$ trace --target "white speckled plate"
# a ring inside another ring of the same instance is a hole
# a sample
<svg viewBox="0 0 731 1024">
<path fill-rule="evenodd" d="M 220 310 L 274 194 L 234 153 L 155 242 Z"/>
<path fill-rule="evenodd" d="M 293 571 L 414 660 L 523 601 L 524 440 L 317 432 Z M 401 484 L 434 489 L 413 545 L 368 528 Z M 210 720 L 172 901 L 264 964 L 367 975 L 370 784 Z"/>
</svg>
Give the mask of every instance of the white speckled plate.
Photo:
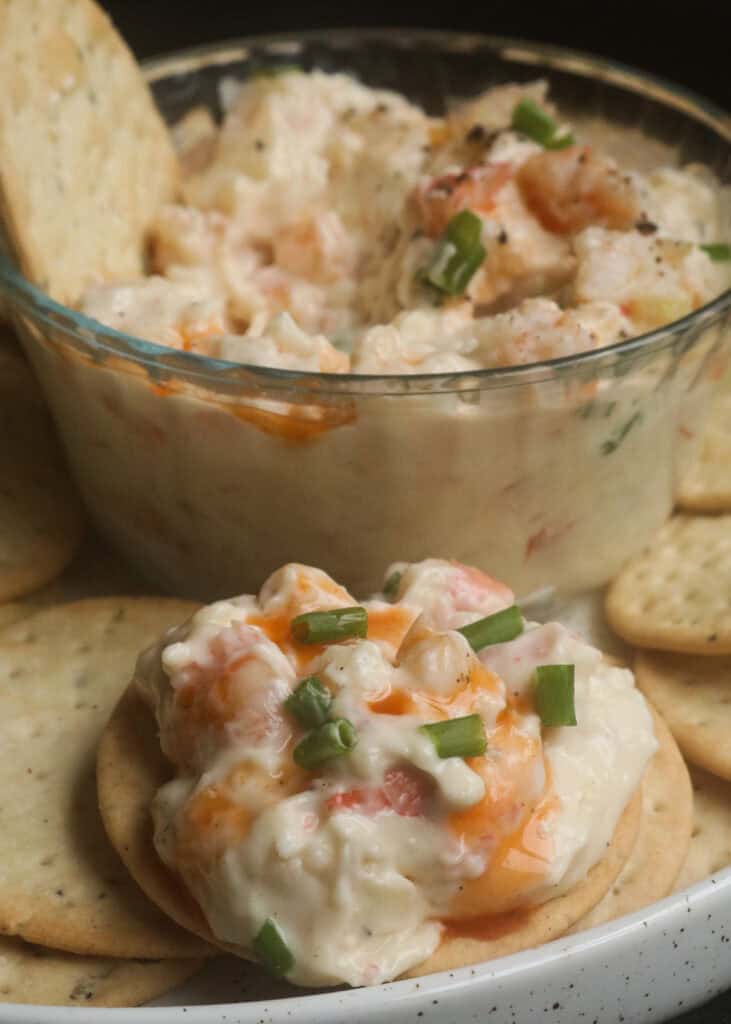
<svg viewBox="0 0 731 1024">
<path fill-rule="evenodd" d="M 590 931 L 486 964 L 368 989 L 328 991 L 314 995 L 262 976 L 256 967 L 229 956 L 213 962 L 184 986 L 144 1008 L 131 1009 L 59 1008 L 0 1004 L 0 1024 L 344 1024 L 466 1024 L 492 1022 L 496 1024 L 617 1024 L 664 1020 L 705 1001 L 731 986 L 731 867 L 644 910 Z M 555 607 L 550 598 L 526 610 L 532 618 L 559 618 L 605 649 L 612 644 L 602 620 L 600 595 L 595 594 Z M 84 565 L 77 561 L 54 588 L 53 601 L 83 596 Z M 99 561 L 99 547 L 90 543 L 84 551 L 90 567 Z M 110 588 L 119 589 L 125 570 L 109 573 Z M 105 593 L 103 584 L 96 580 L 91 592 Z M 96 579 L 90 568 L 87 579 Z"/>
<path fill-rule="evenodd" d="M 170 999 L 175 1005 L 157 1005 L 131 1010 L 68 1009 L 10 1005 L 0 1006 L 0 1024 L 208 1024 L 372 1024 L 470 1024 L 474 1022 L 564 1024 L 586 1020 L 590 1024 L 638 1024 L 645 1021 L 661 1021 L 701 1003 L 731 986 L 731 868 L 646 909 L 591 931 L 490 963 L 373 988 L 304 995 L 260 981 L 251 967 L 229 958 L 214 963 Z M 230 1001 L 254 996 L 254 1002 Z"/>
</svg>

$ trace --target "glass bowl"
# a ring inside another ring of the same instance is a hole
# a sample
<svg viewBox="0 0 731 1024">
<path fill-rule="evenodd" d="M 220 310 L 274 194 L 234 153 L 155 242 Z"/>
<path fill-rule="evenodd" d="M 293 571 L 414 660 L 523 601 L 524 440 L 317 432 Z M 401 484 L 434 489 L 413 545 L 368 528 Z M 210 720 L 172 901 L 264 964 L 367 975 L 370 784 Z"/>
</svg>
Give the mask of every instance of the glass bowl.
<svg viewBox="0 0 731 1024">
<path fill-rule="evenodd" d="M 509 581 L 521 596 L 550 586 L 565 594 L 605 583 L 671 513 L 676 477 L 692 453 L 701 417 L 727 359 L 731 291 L 664 329 L 594 352 L 521 367 L 444 375 L 359 376 L 293 372 L 234 364 L 171 350 L 114 331 L 50 300 L 0 258 L 0 281 L 13 319 L 52 408 L 72 470 L 97 527 L 158 586 L 204 600 L 257 588 L 273 569 L 289 559 L 319 565 L 360 596 L 378 588 L 389 562 L 434 556 L 457 558 Z M 159 59 L 145 66 L 157 101 L 171 123 L 202 102 L 219 115 L 219 83 L 279 63 L 353 72 L 368 84 L 400 90 L 435 114 L 449 98 L 472 95 L 494 83 L 546 77 L 558 104 L 589 139 L 599 131 L 607 147 L 633 162 L 706 163 L 726 185 L 731 177 L 729 119 L 708 104 L 649 76 L 562 49 L 503 39 L 440 32 L 356 30 L 242 40 Z"/>
</svg>

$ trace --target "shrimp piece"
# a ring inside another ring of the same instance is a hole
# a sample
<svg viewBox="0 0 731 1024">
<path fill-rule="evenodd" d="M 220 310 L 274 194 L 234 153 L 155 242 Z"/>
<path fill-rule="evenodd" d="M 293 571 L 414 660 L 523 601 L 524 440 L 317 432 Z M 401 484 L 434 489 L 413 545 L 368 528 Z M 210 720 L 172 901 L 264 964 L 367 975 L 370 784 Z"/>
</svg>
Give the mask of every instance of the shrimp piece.
<svg viewBox="0 0 731 1024">
<path fill-rule="evenodd" d="M 572 289 L 572 299 L 579 304 L 580 311 L 585 303 L 615 303 L 629 319 L 636 333 L 658 327 L 688 314 L 728 286 L 728 264 L 714 262 L 697 246 L 654 236 L 644 236 L 637 232 L 613 232 L 594 227 L 580 234 L 574 242 L 578 261 L 576 277 Z"/>
<path fill-rule="evenodd" d="M 479 213 L 487 213 L 494 209 L 496 195 L 513 175 L 514 171 L 513 165 L 504 161 L 478 165 L 458 173 L 448 173 L 429 180 L 417 189 L 414 196 L 424 230 L 430 237 L 435 238 L 442 234 L 450 220 L 459 212 L 468 208 Z"/>
<path fill-rule="evenodd" d="M 477 350 L 481 364 L 488 367 L 519 365 L 596 349 L 629 337 L 632 325 L 616 303 L 605 301 L 593 301 L 564 311 L 554 301 L 543 298 L 527 299 L 508 312 L 476 320 L 474 329 L 478 344 Z"/>
<path fill-rule="evenodd" d="M 256 761 L 244 759 L 239 761 L 224 775 L 213 780 L 205 775 L 185 799 L 177 804 L 166 798 L 165 789 L 160 791 L 153 805 L 153 816 L 156 822 L 155 842 L 162 859 L 185 873 L 191 871 L 194 878 L 201 867 L 211 866 L 228 850 L 242 843 L 256 817 L 266 809 L 306 789 L 311 781 L 306 772 L 296 766 L 290 758 L 277 772 L 265 771 Z"/>
<path fill-rule="evenodd" d="M 620 171 L 615 162 L 609 158 L 595 154 L 589 146 L 573 146 L 563 150 L 543 152 L 529 158 L 520 168 L 517 174 L 518 185 L 529 208 L 544 227 L 557 234 L 574 234 L 593 224 L 620 230 L 629 228 L 638 218 L 641 211 L 638 193 L 630 177 Z"/>
<path fill-rule="evenodd" d="M 211 162 L 215 154 L 216 143 L 218 128 L 212 114 L 207 107 L 200 105 L 187 112 L 172 128 L 172 137 L 184 175 L 190 175 L 204 170 Z"/>
<path fill-rule="evenodd" d="M 329 575 L 320 569 L 296 563 L 290 563 L 281 567 L 266 580 L 261 589 L 259 596 L 259 604 L 266 616 L 286 616 L 290 618 L 309 611 L 354 606 L 356 602 L 346 589 L 337 584 Z"/>
<path fill-rule="evenodd" d="M 325 211 L 314 216 L 305 218 L 285 226 L 276 233 L 273 240 L 274 263 L 291 273 L 321 283 L 327 283 L 351 275 L 355 268 L 355 247 L 338 213 L 334 211 Z"/>
<path fill-rule="evenodd" d="M 216 357 L 248 364 L 311 371 L 339 373 L 346 372 L 350 366 L 350 360 L 347 354 L 335 349 L 326 337 L 302 330 L 288 313 L 280 313 L 267 322 L 265 317 L 243 335 L 230 334 L 220 337 L 210 351 Z"/>
<path fill-rule="evenodd" d="M 449 591 L 456 612 L 478 612 L 483 616 L 510 606 L 515 602 L 514 594 L 510 588 L 477 568 L 464 565 L 454 560 L 450 563 L 453 568 L 449 581 Z"/>
<path fill-rule="evenodd" d="M 179 766 L 191 770 L 201 770 L 217 751 L 234 745 L 254 760 L 276 767 L 291 737 L 291 724 L 283 713 L 283 703 L 296 681 L 295 671 L 280 649 L 258 629 L 243 621 L 235 621 L 222 630 L 218 624 L 204 628 L 195 645 L 196 656 L 172 673 L 170 690 L 164 695 L 159 715 L 162 747 L 167 756 Z"/>
<path fill-rule="evenodd" d="M 468 304 L 464 303 L 442 310 L 412 310 L 397 314 L 391 323 L 374 326 L 356 336 L 352 354 L 353 367 L 356 372 L 363 373 L 442 372 L 446 373 L 478 368 L 479 364 L 469 359 L 470 348 L 474 348 L 474 341 L 466 329 L 471 322 L 471 312 Z"/>
<path fill-rule="evenodd" d="M 418 817 L 426 813 L 428 802 L 433 792 L 434 786 L 428 775 L 411 765 L 405 765 L 385 771 L 382 787 L 361 787 L 336 793 L 326 800 L 326 807 L 331 813 L 342 812 L 355 812 L 369 816 L 386 811 L 390 811 L 404 817 Z"/>
<path fill-rule="evenodd" d="M 424 620 L 430 629 L 441 630 L 455 629 L 467 623 L 510 606 L 514 603 L 514 594 L 508 587 L 477 569 L 463 565 L 459 562 L 436 559 L 428 559 L 405 567 L 398 590 L 398 602 L 420 608 L 424 614 Z M 394 568 L 399 569 L 398 563 Z"/>
<path fill-rule="evenodd" d="M 219 211 L 207 211 L 176 204 L 165 204 L 160 210 L 151 228 L 150 243 L 150 258 L 152 266 L 156 272 L 163 274 L 172 266 L 207 266 L 215 263 L 231 229 L 231 219 Z"/>
<path fill-rule="evenodd" d="M 180 350 L 194 349 L 200 341 L 219 335 L 226 329 L 225 301 L 212 283 L 201 280 L 172 280 L 154 275 L 141 280 L 125 283 L 95 285 L 88 288 L 83 298 L 81 308 L 85 314 L 117 330 Z"/>
</svg>

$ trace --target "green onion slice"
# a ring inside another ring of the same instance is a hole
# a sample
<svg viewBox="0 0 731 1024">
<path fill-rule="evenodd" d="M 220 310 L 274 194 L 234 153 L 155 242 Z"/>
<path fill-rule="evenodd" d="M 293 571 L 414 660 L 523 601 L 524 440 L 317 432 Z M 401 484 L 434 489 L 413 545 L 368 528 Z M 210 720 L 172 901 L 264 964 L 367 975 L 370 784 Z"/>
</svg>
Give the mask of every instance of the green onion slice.
<svg viewBox="0 0 731 1024">
<path fill-rule="evenodd" d="M 486 252 L 481 242 L 482 228 L 482 220 L 468 208 L 455 215 L 450 221 L 442 237 L 437 244 L 431 261 L 424 274 L 426 281 L 439 290 L 451 295 L 461 295 L 484 260 Z"/>
<path fill-rule="evenodd" d="M 484 724 L 479 714 L 473 714 L 462 717 L 419 726 L 419 730 L 429 737 L 433 744 L 440 758 L 479 756 L 485 752 L 487 743 Z"/>
<path fill-rule="evenodd" d="M 516 604 L 508 608 L 462 627 L 457 630 L 466 638 L 475 652 L 487 646 L 512 640 L 523 632 L 523 617 L 520 609 Z"/>
<path fill-rule="evenodd" d="M 295 958 L 283 938 L 276 924 L 272 919 L 268 918 L 262 926 L 254 939 L 254 952 L 258 959 L 268 970 L 277 975 L 284 975 L 291 970 L 295 963 Z"/>
<path fill-rule="evenodd" d="M 399 587 L 403 574 L 402 572 L 394 571 L 387 578 L 383 587 L 383 594 L 390 599 L 395 597 Z"/>
<path fill-rule="evenodd" d="M 708 254 L 712 261 L 716 262 L 731 261 L 731 246 L 723 243 L 700 245 L 701 249 Z"/>
<path fill-rule="evenodd" d="M 293 619 L 290 625 L 291 634 L 299 642 L 305 644 L 316 644 L 331 643 L 355 637 L 365 638 L 367 634 L 368 618 L 366 609 L 359 606 L 311 612 L 300 615 Z"/>
<path fill-rule="evenodd" d="M 559 136 L 559 127 L 550 115 L 530 99 L 523 99 L 514 109 L 512 119 L 512 128 L 548 149 L 561 149 L 574 144 L 574 137 L 569 132 Z"/>
<path fill-rule="evenodd" d="M 284 702 L 284 706 L 289 713 L 293 715 L 302 726 L 309 729 L 325 723 L 328 719 L 332 697 L 330 691 L 315 675 L 304 679 Z"/>
<path fill-rule="evenodd" d="M 567 148 L 575 144 L 575 139 L 572 133 L 568 132 L 560 136 L 557 136 L 545 143 L 545 148 L 552 150 L 558 150 Z"/>
<path fill-rule="evenodd" d="M 547 726 L 575 726 L 577 723 L 574 700 L 574 677 L 575 669 L 573 664 L 542 665 L 536 668 L 535 706 L 543 724 Z"/>
<path fill-rule="evenodd" d="M 345 719 L 337 719 L 325 723 L 316 728 L 301 740 L 293 750 L 294 761 L 300 766 L 306 769 L 312 768 L 323 762 L 341 756 L 354 748 L 357 743 L 357 735 L 352 723 Z"/>
</svg>

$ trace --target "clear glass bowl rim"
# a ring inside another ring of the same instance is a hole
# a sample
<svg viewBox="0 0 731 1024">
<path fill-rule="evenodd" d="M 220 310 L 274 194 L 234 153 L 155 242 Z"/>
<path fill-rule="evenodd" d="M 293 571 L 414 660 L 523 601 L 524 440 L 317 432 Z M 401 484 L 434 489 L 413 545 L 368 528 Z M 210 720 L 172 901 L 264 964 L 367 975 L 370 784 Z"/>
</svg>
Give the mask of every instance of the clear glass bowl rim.
<svg viewBox="0 0 731 1024">
<path fill-rule="evenodd" d="M 156 380 L 175 379 L 214 391 L 221 387 L 229 393 L 237 383 L 247 389 L 302 391 L 345 395 L 473 391 L 533 384 L 575 371 L 583 375 L 610 371 L 618 362 L 659 352 L 689 334 L 695 335 L 720 320 L 731 307 L 731 288 L 687 316 L 655 330 L 599 349 L 530 364 L 449 373 L 409 374 L 341 374 L 282 369 L 231 362 L 175 350 L 113 329 L 57 302 L 24 278 L 0 251 L 0 293 L 5 290 L 11 303 L 19 301 L 32 317 L 57 331 L 60 327 L 73 338 L 77 346 L 96 359 L 113 356 L 130 360 L 146 369 Z M 491 49 L 504 59 L 520 60 L 615 84 L 669 106 L 710 127 L 721 139 L 731 144 L 731 118 L 722 109 L 684 87 L 626 65 L 577 50 L 515 38 L 435 29 L 389 28 L 322 29 L 249 36 L 189 48 L 143 61 L 142 66 L 149 83 L 195 71 L 203 66 L 220 65 L 247 58 L 250 48 L 265 49 L 270 57 L 292 56 L 293 48 L 318 42 L 345 50 L 363 43 L 383 41 L 392 47 L 426 43 L 453 53 L 478 47 Z"/>
</svg>

